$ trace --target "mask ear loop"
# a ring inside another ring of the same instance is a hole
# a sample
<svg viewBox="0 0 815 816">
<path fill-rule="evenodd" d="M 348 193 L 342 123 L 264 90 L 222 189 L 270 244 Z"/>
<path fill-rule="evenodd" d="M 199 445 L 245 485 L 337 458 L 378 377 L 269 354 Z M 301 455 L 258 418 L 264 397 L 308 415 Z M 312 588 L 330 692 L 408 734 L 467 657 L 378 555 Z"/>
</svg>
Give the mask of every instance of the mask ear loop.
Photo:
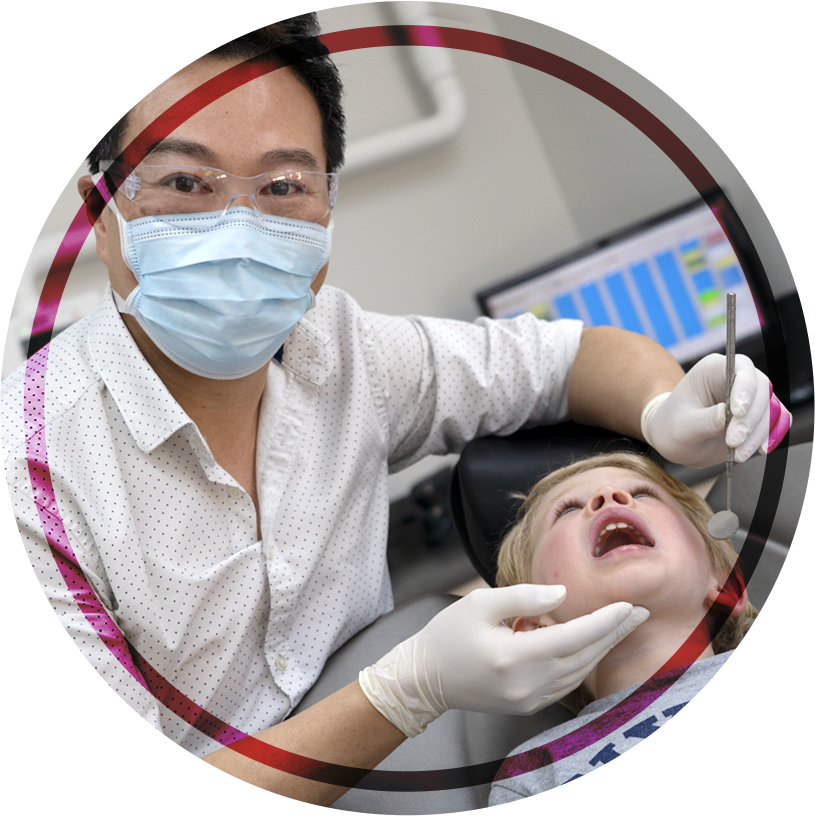
<svg viewBox="0 0 815 816">
<path fill-rule="evenodd" d="M 121 255 L 126 265 L 137 278 L 137 285 L 126 300 L 114 289 L 111 281 L 111 289 L 115 304 L 120 314 L 132 314 L 129 307 L 132 301 L 139 290 L 138 277 L 128 258 L 127 245 L 125 234 L 127 227 L 127 223 L 123 218 L 103 178 L 103 173 L 99 172 L 90 176 L 92 180 L 104 199 L 107 206 L 116 217 L 119 235 Z"/>
<path fill-rule="evenodd" d="M 122 257 L 127 267 L 136 275 L 128 257 L 128 249 L 125 237 L 125 233 L 127 228 L 127 223 L 123 218 L 117 206 L 113 197 L 109 192 L 103 178 L 103 173 L 99 172 L 91 176 L 92 180 L 105 199 L 107 206 L 115 216 L 117 220 L 120 244 L 120 249 Z"/>
</svg>

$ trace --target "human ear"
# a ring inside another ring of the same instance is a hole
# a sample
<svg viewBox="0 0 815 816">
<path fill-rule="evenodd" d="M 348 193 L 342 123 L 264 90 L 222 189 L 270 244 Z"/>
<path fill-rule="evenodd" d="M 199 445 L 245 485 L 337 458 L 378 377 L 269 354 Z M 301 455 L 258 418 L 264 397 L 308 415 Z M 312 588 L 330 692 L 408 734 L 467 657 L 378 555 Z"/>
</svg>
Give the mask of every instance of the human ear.
<svg viewBox="0 0 815 816">
<path fill-rule="evenodd" d="M 104 264 L 109 266 L 110 254 L 108 248 L 109 235 L 102 214 L 105 209 L 105 203 L 104 199 L 94 183 L 90 175 L 81 176 L 77 183 L 78 190 L 85 203 L 86 215 L 95 232 L 97 254 Z"/>
<path fill-rule="evenodd" d="M 706 605 L 709 609 L 715 602 L 732 609 L 729 615 L 735 617 L 742 614 L 746 609 L 748 602 L 747 592 L 739 576 L 735 580 L 721 581 L 712 576 L 709 582 L 706 598 Z"/>
<path fill-rule="evenodd" d="M 90 174 L 80 177 L 77 183 L 78 190 L 86 206 L 86 216 L 93 227 L 103 211 L 105 203 L 101 194 L 94 184 Z"/>
</svg>

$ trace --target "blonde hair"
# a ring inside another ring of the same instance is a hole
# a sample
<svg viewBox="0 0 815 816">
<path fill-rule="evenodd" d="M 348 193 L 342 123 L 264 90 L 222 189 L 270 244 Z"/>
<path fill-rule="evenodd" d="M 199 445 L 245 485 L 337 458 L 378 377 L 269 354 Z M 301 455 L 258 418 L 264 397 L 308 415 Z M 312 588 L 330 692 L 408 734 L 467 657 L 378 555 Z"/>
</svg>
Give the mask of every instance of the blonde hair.
<svg viewBox="0 0 815 816">
<path fill-rule="evenodd" d="M 722 582 L 726 580 L 738 558 L 729 540 L 717 540 L 710 536 L 707 526 L 713 512 L 707 503 L 693 490 L 672 476 L 646 456 L 634 453 L 617 452 L 598 455 L 572 463 L 551 473 L 536 483 L 526 496 L 515 494 L 523 501 L 518 510 L 515 523 L 503 539 L 497 559 L 497 587 L 531 582 L 532 559 L 536 543 L 533 530 L 538 508 L 547 494 L 569 478 L 597 468 L 613 467 L 632 471 L 661 487 L 679 504 L 684 513 L 701 535 L 706 545 L 714 575 Z M 717 654 L 734 648 L 742 639 L 757 615 L 757 610 L 749 603 L 742 614 L 730 616 L 711 642 L 713 649 Z"/>
</svg>

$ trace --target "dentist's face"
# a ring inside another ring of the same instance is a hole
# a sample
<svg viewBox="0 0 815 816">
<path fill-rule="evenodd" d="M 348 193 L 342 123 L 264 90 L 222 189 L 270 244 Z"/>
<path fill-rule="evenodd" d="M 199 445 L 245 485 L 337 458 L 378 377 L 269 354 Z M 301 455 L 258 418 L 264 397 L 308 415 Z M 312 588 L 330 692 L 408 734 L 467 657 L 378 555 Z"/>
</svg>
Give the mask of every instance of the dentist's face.
<svg viewBox="0 0 815 816">
<path fill-rule="evenodd" d="M 241 86 L 216 100 L 178 126 L 163 143 L 157 144 L 149 159 L 157 164 L 209 166 L 246 178 L 271 170 L 326 171 L 326 159 L 322 138 L 322 121 L 313 95 L 292 71 L 284 68 L 270 72 Z M 174 103 L 237 62 L 206 57 L 187 66 L 138 103 L 128 115 L 124 146 Z M 114 215 L 106 208 L 95 226 L 98 254 L 109 269 L 114 290 L 124 298 L 136 287 L 136 279 L 122 259 L 118 226 Z M 115 202 L 126 221 L 143 215 L 129 199 L 118 192 Z M 316 295 L 324 282 L 327 271 L 327 263 L 311 284 Z M 92 184 L 89 176 L 80 181 L 80 192 L 86 195 Z M 328 214 L 320 223 L 328 225 Z"/>
</svg>

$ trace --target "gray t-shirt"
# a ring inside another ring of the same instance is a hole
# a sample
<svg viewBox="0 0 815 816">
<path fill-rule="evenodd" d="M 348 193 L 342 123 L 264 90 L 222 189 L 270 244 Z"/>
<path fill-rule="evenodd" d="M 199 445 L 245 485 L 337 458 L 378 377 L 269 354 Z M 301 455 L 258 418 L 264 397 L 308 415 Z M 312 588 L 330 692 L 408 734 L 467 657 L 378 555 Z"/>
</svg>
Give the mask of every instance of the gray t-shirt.
<svg viewBox="0 0 815 816">
<path fill-rule="evenodd" d="M 490 796 L 489 816 L 634 816 L 710 814 L 722 816 L 811 816 L 815 811 L 815 634 L 793 640 L 792 683 L 793 793 L 551 793 L 553 789 L 589 773 L 639 744 L 688 704 L 725 663 L 732 652 L 716 655 L 696 663 L 649 707 L 603 738 L 552 763 L 493 784 Z M 629 696 L 633 688 L 594 701 L 584 708 L 577 718 L 544 732 L 515 749 L 512 754 L 521 754 L 553 743 L 587 724 Z M 555 742 L 553 757 L 559 751 Z"/>
</svg>

